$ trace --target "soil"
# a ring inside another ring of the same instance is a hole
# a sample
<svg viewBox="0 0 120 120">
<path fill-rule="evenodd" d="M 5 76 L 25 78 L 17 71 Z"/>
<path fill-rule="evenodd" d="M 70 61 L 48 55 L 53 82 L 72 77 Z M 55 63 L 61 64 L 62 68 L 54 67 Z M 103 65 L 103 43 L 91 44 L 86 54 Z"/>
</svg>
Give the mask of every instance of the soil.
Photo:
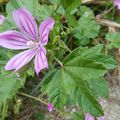
<svg viewBox="0 0 120 120">
<path fill-rule="evenodd" d="M 114 86 L 116 87 L 111 87 L 110 92 L 110 96 L 109 100 L 106 101 L 104 105 L 104 111 L 106 120 L 120 120 L 120 86 Z"/>
</svg>

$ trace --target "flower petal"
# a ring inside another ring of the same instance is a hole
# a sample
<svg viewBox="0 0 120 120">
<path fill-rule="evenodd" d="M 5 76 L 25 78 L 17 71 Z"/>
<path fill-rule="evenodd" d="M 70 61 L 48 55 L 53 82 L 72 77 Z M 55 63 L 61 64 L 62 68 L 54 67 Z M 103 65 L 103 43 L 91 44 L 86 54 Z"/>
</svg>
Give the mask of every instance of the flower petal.
<svg viewBox="0 0 120 120">
<path fill-rule="evenodd" d="M 94 120 L 94 116 L 93 116 L 88 113 L 86 113 L 85 118 L 85 120 Z"/>
<path fill-rule="evenodd" d="M 14 20 L 19 28 L 20 28 L 21 32 L 23 32 L 25 34 L 31 39 L 38 41 L 38 32 L 37 25 L 34 18 L 33 17 L 29 11 L 24 8 L 20 8 L 18 9 L 13 12 L 13 14 Z"/>
<path fill-rule="evenodd" d="M 48 107 L 48 111 L 51 112 L 52 111 L 54 107 L 53 108 L 53 104 L 49 103 L 48 102 L 48 106 L 46 107 Z"/>
<path fill-rule="evenodd" d="M 34 50 L 27 50 L 16 55 L 8 61 L 7 65 L 5 67 L 6 70 L 13 70 L 17 71 L 26 64 L 31 61 L 36 53 L 36 49 L 32 49 Z"/>
<path fill-rule="evenodd" d="M 40 34 L 40 38 L 43 45 L 46 45 L 48 41 L 48 38 L 50 30 L 53 28 L 54 24 L 54 20 L 53 19 L 49 17 L 50 18 L 45 19 L 41 24 L 39 28 Z"/>
<path fill-rule="evenodd" d="M 43 46 L 43 48 L 39 48 L 41 49 L 39 50 L 38 51 L 35 58 L 35 70 L 38 75 L 40 71 L 41 70 L 45 68 L 48 68 L 48 64 L 46 56 L 46 50 Z"/>
<path fill-rule="evenodd" d="M 19 32 L 15 31 L 8 31 L 6 32 L 0 33 L 0 46 L 10 49 L 17 49 L 15 50 L 20 49 L 24 49 L 28 48 L 27 44 L 28 38 L 24 36 L 24 35 Z"/>
</svg>

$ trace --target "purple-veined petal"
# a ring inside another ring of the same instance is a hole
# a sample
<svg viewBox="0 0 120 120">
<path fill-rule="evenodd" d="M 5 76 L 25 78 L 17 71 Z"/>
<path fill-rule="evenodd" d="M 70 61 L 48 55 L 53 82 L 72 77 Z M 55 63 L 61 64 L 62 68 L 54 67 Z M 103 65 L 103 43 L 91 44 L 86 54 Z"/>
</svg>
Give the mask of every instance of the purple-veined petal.
<svg viewBox="0 0 120 120">
<path fill-rule="evenodd" d="M 2 15 L 0 15 L 0 25 L 2 25 L 5 19 L 6 18 Z"/>
<path fill-rule="evenodd" d="M 5 31 L 7 32 L 0 33 L 0 46 L 10 49 L 17 49 L 15 50 L 20 49 L 27 49 L 28 48 L 27 44 L 28 38 L 24 36 L 24 35 L 19 32 L 15 31 Z"/>
<path fill-rule="evenodd" d="M 40 34 L 40 38 L 43 45 L 46 45 L 48 41 L 48 38 L 50 30 L 53 28 L 54 24 L 54 20 L 53 19 L 49 17 L 50 18 L 45 19 L 40 25 L 39 30 Z"/>
<path fill-rule="evenodd" d="M 17 71 L 26 64 L 30 62 L 33 58 L 36 53 L 37 50 L 35 49 L 31 49 L 33 50 L 27 50 L 20 53 L 16 55 L 8 61 L 7 65 L 5 67 L 6 70 L 13 70 Z"/>
<path fill-rule="evenodd" d="M 94 120 L 94 116 L 93 116 L 88 113 L 86 113 L 85 118 L 85 120 Z"/>
<path fill-rule="evenodd" d="M 39 49 L 36 55 L 35 60 L 35 70 L 38 75 L 40 71 L 41 70 L 45 68 L 48 68 L 48 64 L 46 56 L 46 49 L 43 47 Z"/>
<path fill-rule="evenodd" d="M 19 28 L 20 28 L 21 32 L 22 32 L 26 35 L 31 39 L 38 41 L 38 32 L 37 25 L 35 21 L 35 20 L 30 12 L 24 8 L 20 8 L 16 10 L 13 12 L 13 14 L 14 20 Z"/>
</svg>

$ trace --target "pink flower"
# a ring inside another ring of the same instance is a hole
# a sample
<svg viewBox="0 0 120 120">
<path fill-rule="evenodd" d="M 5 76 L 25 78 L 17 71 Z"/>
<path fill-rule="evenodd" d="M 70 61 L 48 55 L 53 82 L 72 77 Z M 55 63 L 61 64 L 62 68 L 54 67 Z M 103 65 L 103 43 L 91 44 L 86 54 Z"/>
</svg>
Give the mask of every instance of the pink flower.
<svg viewBox="0 0 120 120">
<path fill-rule="evenodd" d="M 120 0 L 114 0 L 114 6 L 117 6 L 118 9 L 120 9 Z"/>
<path fill-rule="evenodd" d="M 48 110 L 50 113 L 53 109 L 53 104 L 49 103 L 48 104 Z"/>
<path fill-rule="evenodd" d="M 7 65 L 5 67 L 6 70 L 13 70 L 17 71 L 32 60 L 34 57 L 35 55 L 34 65 L 35 63 L 35 72 L 38 74 L 42 69 L 47 68 L 48 68 L 48 64 L 46 56 L 46 50 L 44 46 L 45 45 L 46 45 L 48 41 L 48 37 L 51 29 L 53 28 L 54 24 L 54 20 L 51 18 L 50 17 L 44 20 L 41 24 L 39 28 L 39 37 L 38 34 L 38 30 L 37 25 L 31 13 L 24 8 L 19 8 L 13 12 L 13 17 L 16 24 L 20 30 L 19 32 L 15 30 L 12 30 L 4 32 L 0 34 L 0 46 L 10 49 L 17 50 L 21 50 L 25 49 L 26 50 L 16 55 L 8 61 Z"/>
<path fill-rule="evenodd" d="M 0 25 L 2 25 L 5 19 L 6 18 L 2 15 L 0 15 Z"/>
</svg>

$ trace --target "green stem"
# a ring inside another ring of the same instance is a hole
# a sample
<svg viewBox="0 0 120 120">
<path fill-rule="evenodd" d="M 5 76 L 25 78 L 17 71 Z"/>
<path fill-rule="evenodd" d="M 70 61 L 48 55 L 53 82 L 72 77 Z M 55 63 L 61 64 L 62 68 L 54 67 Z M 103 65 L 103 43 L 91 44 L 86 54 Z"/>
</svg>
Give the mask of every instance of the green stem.
<svg viewBox="0 0 120 120">
<path fill-rule="evenodd" d="M 46 105 L 48 105 L 48 103 L 39 98 L 37 98 L 33 96 L 29 95 L 25 93 L 17 93 L 20 95 L 33 99 L 42 103 Z"/>
<path fill-rule="evenodd" d="M 58 59 L 55 57 L 53 58 L 59 63 L 61 67 L 63 67 L 63 63 Z"/>
<path fill-rule="evenodd" d="M 2 4 L 0 2 L 0 8 L 1 6 L 2 13 L 4 13 L 4 9 Z"/>
<path fill-rule="evenodd" d="M 69 48 L 68 46 L 67 49 L 69 52 L 70 54 L 72 52 Z"/>
<path fill-rule="evenodd" d="M 17 93 L 20 95 L 33 99 L 46 105 L 47 105 L 49 104 L 45 101 L 39 98 L 37 98 L 28 94 L 24 93 L 20 92 L 22 93 Z M 66 113 L 60 110 L 54 108 L 55 110 L 61 114 L 62 117 L 63 114 L 67 114 L 70 115 L 70 113 Z"/>
</svg>

